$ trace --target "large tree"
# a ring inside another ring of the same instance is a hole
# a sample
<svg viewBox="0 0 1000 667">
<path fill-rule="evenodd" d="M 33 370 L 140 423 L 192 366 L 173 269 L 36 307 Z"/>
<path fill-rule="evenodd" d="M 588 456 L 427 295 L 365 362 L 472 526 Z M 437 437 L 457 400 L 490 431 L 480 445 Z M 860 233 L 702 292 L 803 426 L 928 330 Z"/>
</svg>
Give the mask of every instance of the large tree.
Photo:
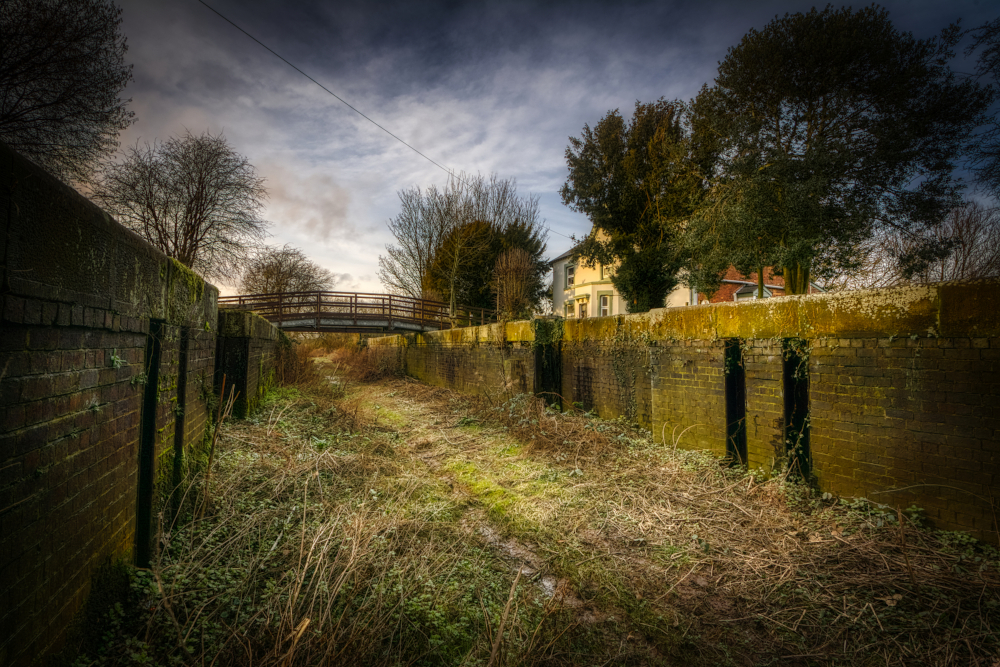
<svg viewBox="0 0 1000 667">
<path fill-rule="evenodd" d="M 447 199 L 448 191 L 441 192 L 434 186 L 423 192 L 418 186 L 397 193 L 401 204 L 401 212 L 389 221 L 388 226 L 397 243 L 386 246 L 386 255 L 379 255 L 379 278 L 385 288 L 391 292 L 407 294 L 415 298 L 426 298 L 426 282 L 436 249 L 441 243 L 448 230 L 449 218 L 440 208 L 443 199 Z"/>
<path fill-rule="evenodd" d="M 417 188 L 400 193 L 403 209 L 389 224 L 398 244 L 387 246 L 387 255 L 379 257 L 380 278 L 387 289 L 400 290 L 415 296 L 431 296 L 447 300 L 453 307 L 462 306 L 492 308 L 495 301 L 491 278 L 497 259 L 503 251 L 520 247 L 531 256 L 529 291 L 532 305 L 541 299 L 545 290 L 544 281 L 549 269 L 544 259 L 546 230 L 538 216 L 538 197 L 518 195 L 515 178 L 504 179 L 494 174 L 489 176 L 461 174 L 452 177 L 444 189 L 432 188 L 422 191 Z"/>
<path fill-rule="evenodd" d="M 703 172 L 711 162 L 711 153 L 693 144 L 685 122 L 685 106 L 682 102 L 661 100 L 647 104 L 637 102 L 631 121 L 626 122 L 617 109 L 610 112 L 592 129 L 585 124 L 581 137 L 571 137 L 566 153 L 569 175 L 561 191 L 564 203 L 574 210 L 586 214 L 592 222 L 592 230 L 574 252 L 574 257 L 588 265 L 601 264 L 614 268 L 611 280 L 626 302 L 630 312 L 640 312 L 663 305 L 665 297 L 678 283 L 684 259 L 677 241 L 686 221 L 698 204 L 702 193 Z"/>
<path fill-rule="evenodd" d="M 905 272 L 913 275 L 947 254 L 952 244 L 929 234 L 960 201 L 961 183 L 952 175 L 967 135 L 982 122 L 993 92 L 967 79 L 959 80 L 947 64 L 960 33 L 953 26 L 937 38 L 918 40 L 893 28 L 886 11 L 875 6 L 854 10 L 828 8 L 776 18 L 761 30 L 751 30 L 720 65 L 714 88 L 705 88 L 694 105 L 699 127 L 719 144 L 722 157 L 708 201 L 688 228 L 700 237 L 696 245 L 712 248 L 700 266 L 772 264 L 782 269 L 788 294 L 805 293 L 812 277 L 827 277 L 852 270 L 857 264 L 853 249 L 883 229 L 892 228 L 921 241 L 897 259 Z"/>
<path fill-rule="evenodd" d="M 221 135 L 206 133 L 197 137 L 189 133 L 162 143 L 135 145 L 126 152 L 122 161 L 105 166 L 94 188 L 94 197 L 123 224 L 168 255 L 209 278 L 235 279 L 266 236 L 268 224 L 261 216 L 267 195 L 263 180 L 246 158 L 235 151 Z"/>
<path fill-rule="evenodd" d="M 86 181 L 102 159 L 114 153 L 118 146 L 118 134 L 133 122 L 133 115 L 120 95 L 132 77 L 131 66 L 125 64 L 126 41 L 121 32 L 121 10 L 108 0 L 3 0 L 0 4 L 0 140 L 62 179 Z"/>
<path fill-rule="evenodd" d="M 286 245 L 280 248 L 270 247 L 261 250 L 248 261 L 244 267 L 240 284 L 240 291 L 244 294 L 285 294 L 289 293 L 332 290 L 336 284 L 337 278 L 332 272 L 321 267 L 311 260 L 299 249 Z"/>
<path fill-rule="evenodd" d="M 434 252 L 433 260 L 425 282 L 427 292 L 440 295 L 448 301 L 453 317 L 459 305 L 485 307 L 479 296 L 480 289 L 489 285 L 488 273 L 477 269 L 489 260 L 495 231 L 490 223 L 482 220 L 472 219 L 452 226 Z"/>
</svg>

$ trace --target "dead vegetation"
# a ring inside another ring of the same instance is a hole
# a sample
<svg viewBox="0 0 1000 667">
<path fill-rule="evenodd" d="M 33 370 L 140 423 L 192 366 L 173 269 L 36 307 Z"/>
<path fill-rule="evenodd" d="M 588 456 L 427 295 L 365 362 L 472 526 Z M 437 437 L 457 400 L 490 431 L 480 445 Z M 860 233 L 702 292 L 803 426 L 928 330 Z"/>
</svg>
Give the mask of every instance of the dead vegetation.
<svg viewBox="0 0 1000 667">
<path fill-rule="evenodd" d="M 165 520 L 154 568 L 137 574 L 133 588 L 137 625 L 118 617 L 104 655 L 81 659 L 80 664 L 129 664 L 147 659 L 161 664 L 568 665 L 632 664 L 929 665 L 993 665 L 1000 660 L 998 552 L 963 535 L 924 528 L 919 511 L 820 496 L 807 487 L 745 473 L 700 453 L 652 443 L 640 430 L 585 414 L 556 414 L 535 398 L 472 399 L 396 376 L 370 383 L 349 380 L 385 373 L 392 363 L 347 346 L 331 354 L 301 346 L 296 354 L 313 365 L 303 386 L 278 391 L 254 419 L 224 426 L 212 475 L 212 497 L 204 519 Z M 187 493 L 200 494 L 201 477 L 192 480 Z"/>
</svg>

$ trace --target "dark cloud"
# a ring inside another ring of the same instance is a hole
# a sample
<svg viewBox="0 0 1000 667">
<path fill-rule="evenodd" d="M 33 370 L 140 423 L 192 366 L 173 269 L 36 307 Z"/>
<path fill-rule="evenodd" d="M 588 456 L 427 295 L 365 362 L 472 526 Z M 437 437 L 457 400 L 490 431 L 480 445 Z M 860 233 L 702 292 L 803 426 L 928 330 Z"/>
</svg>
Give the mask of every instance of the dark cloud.
<svg viewBox="0 0 1000 667">
<path fill-rule="evenodd" d="M 809 10 L 813 2 L 668 1 L 664 2 L 340 2 L 265 0 L 207 0 L 210 4 L 397 135 L 450 169 L 515 176 L 522 190 L 541 195 L 541 211 L 551 227 L 550 248 L 556 254 L 570 245 L 564 235 L 586 232 L 587 220 L 562 206 L 557 191 L 565 177 L 564 153 L 568 138 L 615 107 L 627 113 L 637 100 L 648 101 L 662 96 L 688 98 L 714 77 L 717 63 L 750 27 L 761 28 L 777 14 Z M 196 1 L 123 0 L 124 23 L 136 80 L 128 89 L 139 121 L 123 139 L 162 139 L 185 131 L 223 133 L 267 178 L 272 191 L 268 215 L 275 223 L 275 242 L 294 244 L 362 290 L 380 289 L 374 277 L 377 257 L 389 240 L 384 223 L 398 211 L 398 190 L 444 183 L 445 174 L 328 95 Z M 996 16 L 987 3 L 897 0 L 886 4 L 897 27 L 927 38 L 961 16 L 970 28 Z"/>
</svg>

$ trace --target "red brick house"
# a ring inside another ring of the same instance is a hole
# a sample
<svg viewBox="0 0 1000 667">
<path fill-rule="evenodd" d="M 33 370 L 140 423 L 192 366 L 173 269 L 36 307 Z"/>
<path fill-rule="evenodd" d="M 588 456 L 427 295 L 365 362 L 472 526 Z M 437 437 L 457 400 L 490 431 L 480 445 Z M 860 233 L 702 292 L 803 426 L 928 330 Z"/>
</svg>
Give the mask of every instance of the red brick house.
<svg viewBox="0 0 1000 667">
<path fill-rule="evenodd" d="M 723 278 L 721 287 L 710 299 L 703 294 L 699 294 L 699 303 L 715 303 L 757 298 L 757 291 L 758 281 L 756 272 L 752 273 L 747 277 L 737 271 L 734 267 L 730 267 Z M 772 267 L 766 267 L 764 280 L 765 298 L 781 296 L 785 296 L 784 277 L 774 275 Z M 809 293 L 820 293 L 824 291 L 812 282 L 809 286 Z"/>
</svg>

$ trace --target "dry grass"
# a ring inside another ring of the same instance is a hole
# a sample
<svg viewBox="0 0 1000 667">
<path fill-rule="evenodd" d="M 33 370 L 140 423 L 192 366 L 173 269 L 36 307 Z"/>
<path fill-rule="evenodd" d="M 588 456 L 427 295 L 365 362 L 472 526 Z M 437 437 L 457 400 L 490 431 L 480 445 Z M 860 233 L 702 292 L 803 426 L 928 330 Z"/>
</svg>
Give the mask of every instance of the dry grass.
<svg viewBox="0 0 1000 667">
<path fill-rule="evenodd" d="M 255 420 L 225 425 L 213 475 L 212 503 L 205 518 L 166 527 L 154 570 L 137 577 L 136 600 L 142 627 L 111 640 L 165 664 L 564 665 L 616 664 L 993 665 L 1000 657 L 997 552 L 959 535 L 922 529 L 917 513 L 817 496 L 806 487 L 754 477 L 702 454 L 656 444 L 630 426 L 585 415 L 555 414 L 534 398 L 516 397 L 495 405 L 403 379 L 346 383 L 346 376 L 367 377 L 381 362 L 349 349 L 308 359 L 320 379 L 276 395 Z M 129 664 L 128 651 L 119 650 L 102 663 Z"/>
<path fill-rule="evenodd" d="M 533 459 L 563 465 L 577 481 L 556 515 L 542 519 L 537 535 L 558 534 L 588 558 L 557 556 L 548 563 L 573 577 L 580 587 L 615 591 L 603 598 L 634 608 L 640 617 L 675 618 L 700 638 L 699 654 L 711 662 L 733 658 L 733 651 L 757 655 L 746 664 L 780 658 L 827 664 L 991 664 L 1000 658 L 1000 580 L 997 551 L 962 534 L 926 530 L 918 509 L 903 510 L 861 500 L 845 502 L 780 479 L 764 480 L 704 455 L 655 444 L 625 424 L 550 412 L 538 398 L 515 397 L 505 404 L 476 413 L 516 434 Z M 488 467 L 489 452 L 479 462 Z"/>
<path fill-rule="evenodd" d="M 399 377 L 403 375 L 400 349 L 393 347 L 369 347 L 343 346 L 333 350 L 329 357 L 336 363 L 342 365 L 342 375 L 357 382 L 372 382 L 393 377 Z"/>
</svg>

